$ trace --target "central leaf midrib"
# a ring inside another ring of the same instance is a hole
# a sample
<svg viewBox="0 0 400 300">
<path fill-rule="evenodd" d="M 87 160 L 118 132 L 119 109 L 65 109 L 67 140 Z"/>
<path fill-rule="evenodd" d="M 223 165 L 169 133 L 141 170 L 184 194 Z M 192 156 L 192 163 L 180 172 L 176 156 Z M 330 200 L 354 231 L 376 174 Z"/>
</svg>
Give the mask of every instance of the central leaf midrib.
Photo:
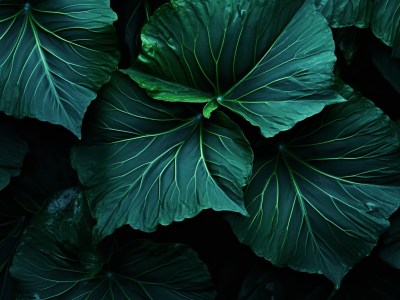
<svg viewBox="0 0 400 300">
<path fill-rule="evenodd" d="M 62 100 L 59 95 L 53 81 L 50 69 L 47 63 L 47 61 L 43 52 L 40 40 L 35 26 L 33 22 L 32 18 L 29 13 L 28 17 L 29 23 L 33 33 L 35 41 L 36 47 L 40 56 L 42 64 L 43 64 L 44 70 L 46 77 L 47 78 L 50 85 L 50 88 L 57 101 L 59 104 Z M 60 107 L 64 107 L 61 104 Z"/>
<path fill-rule="evenodd" d="M 292 185 L 298 198 L 298 203 L 306 223 L 308 231 L 311 236 L 313 242 L 321 257 L 322 255 L 320 251 L 321 251 L 314 235 L 313 229 L 311 223 L 309 219 L 308 213 L 303 200 L 303 196 L 301 190 L 298 185 L 295 178 L 290 165 L 287 161 L 284 154 L 281 156 L 285 166 L 289 174 Z"/>
<path fill-rule="evenodd" d="M 237 82 L 230 88 L 221 95 L 221 96 L 223 99 L 234 90 L 248 78 L 259 66 L 267 56 L 274 47 L 276 43 L 280 40 L 281 37 L 283 32 L 285 32 L 286 27 L 292 22 L 289 22 L 282 31 L 279 35 L 274 41 L 265 53 L 251 69 Z M 235 59 L 236 61 L 236 56 Z"/>
</svg>

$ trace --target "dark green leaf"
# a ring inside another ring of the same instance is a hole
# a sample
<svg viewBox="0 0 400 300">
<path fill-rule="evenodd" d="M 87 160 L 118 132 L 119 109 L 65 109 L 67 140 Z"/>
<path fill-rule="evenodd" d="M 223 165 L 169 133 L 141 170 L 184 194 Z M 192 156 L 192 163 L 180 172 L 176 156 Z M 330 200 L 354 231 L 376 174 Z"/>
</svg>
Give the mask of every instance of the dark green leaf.
<svg viewBox="0 0 400 300">
<path fill-rule="evenodd" d="M 380 236 L 389 225 L 388 218 L 399 206 L 400 183 L 400 168 L 399 137 L 395 127 L 388 117 L 369 100 L 347 90 L 343 93 L 348 102 L 343 104 L 337 104 L 324 110 L 321 114 L 301 123 L 285 136 L 277 137 L 274 144 L 262 149 L 245 195 L 246 207 L 250 215 L 250 219 L 234 215 L 228 217 L 236 234 L 241 241 L 251 246 L 254 252 L 277 265 L 286 265 L 301 271 L 324 274 L 338 286 L 346 272 L 359 260 L 370 253 Z"/>
<path fill-rule="evenodd" d="M 341 52 L 341 54 L 344 58 L 347 64 L 347 65 L 351 65 L 354 58 L 357 54 L 359 50 L 359 44 L 360 34 L 361 34 L 359 29 L 355 27 L 347 27 L 345 28 L 341 28 L 334 30 L 334 37 L 336 46 Z"/>
<path fill-rule="evenodd" d="M 371 19 L 371 14 L 373 9 L 374 1 L 368 0 L 351 0 L 353 1 L 345 0 L 315 0 L 316 5 L 318 10 L 325 16 L 328 21 L 330 26 L 336 28 L 352 26 L 356 26 L 362 28 L 369 27 Z"/>
<path fill-rule="evenodd" d="M 208 0 L 204 1 L 172 0 L 170 4 L 161 7 L 144 27 L 142 33 L 142 50 L 134 67 L 126 71 L 130 76 L 153 97 L 159 100 L 204 103 L 215 101 L 242 116 L 254 125 L 259 126 L 264 136 L 268 137 L 292 127 L 295 123 L 321 111 L 325 105 L 343 101 L 343 99 L 330 89 L 332 82 L 332 71 L 335 60 L 332 34 L 326 21 L 309 2 L 301 6 L 302 1 L 226 0 Z M 206 109 L 206 115 L 210 112 Z"/>
<path fill-rule="evenodd" d="M 89 104 L 96 96 L 96 90 L 109 79 L 110 72 L 116 68 L 118 61 L 117 43 L 115 33 L 112 24 L 116 19 L 115 13 L 110 9 L 108 0 L 62 0 L 56 1 L 50 0 L 34 1 L 6 0 L 0 2 L 0 41 L 2 49 L 0 53 L 0 110 L 19 118 L 30 117 L 62 125 L 80 137 L 81 123 L 85 112 Z"/>
<path fill-rule="evenodd" d="M 0 300 L 14 300 L 16 290 L 14 282 L 9 272 L 9 268 L 11 264 L 11 260 L 15 252 L 16 247 L 20 241 L 23 231 L 31 218 L 41 209 L 44 198 L 29 197 L 25 197 L 25 193 L 29 193 L 30 191 L 24 181 L 21 180 L 21 176 L 18 176 L 4 189 L 0 193 Z M 34 187 L 38 190 L 38 185 Z"/>
<path fill-rule="evenodd" d="M 236 300 L 284 300 L 288 299 L 309 300 L 317 300 L 328 299 L 333 290 L 333 285 L 329 280 L 320 275 L 303 273 L 297 272 L 288 268 L 277 268 L 266 262 L 255 260 L 252 265 L 252 267 L 246 276 L 242 283 L 239 295 Z"/>
<path fill-rule="evenodd" d="M 193 111 L 185 105 L 153 100 L 126 76 L 116 73 L 111 80 L 101 91 L 93 109 L 94 116 L 88 124 L 87 132 L 84 136 L 83 145 L 72 150 L 72 164 L 77 171 L 82 184 L 87 188 L 89 200 L 98 223 L 95 230 L 97 235 L 102 238 L 112 233 L 115 229 L 127 224 L 144 231 L 154 231 L 158 224 L 167 225 L 174 221 L 178 221 L 195 216 L 203 209 L 226 210 L 247 214 L 243 207 L 242 188 L 247 182 L 251 169 L 253 156 L 252 151 L 240 128 L 221 112 L 216 112 L 210 120 L 204 119 L 201 114 Z"/>
<path fill-rule="evenodd" d="M 135 61 L 140 50 L 140 32 L 145 22 L 150 17 L 150 13 L 148 5 L 148 0 L 135 0 L 129 4 L 131 12 L 129 16 L 126 21 L 125 32 L 125 40 L 130 51 L 131 62 Z M 127 8 L 127 4 L 123 2 L 121 10 L 126 12 Z"/>
<path fill-rule="evenodd" d="M 28 151 L 28 146 L 23 140 L 19 138 L 11 127 L 7 125 L 0 119 L 0 191 L 9 183 L 11 177 L 18 175 L 22 166 L 23 162 L 25 156 Z"/>
<path fill-rule="evenodd" d="M 371 45 L 372 59 L 373 63 L 382 75 L 392 86 L 400 95 L 400 54 L 398 58 L 394 58 L 396 57 L 391 56 L 391 49 L 385 45 L 381 43 L 379 44 Z"/>
<path fill-rule="evenodd" d="M 398 58 L 400 58 L 400 1 L 396 0 L 381 0 L 377 1 L 374 1 L 374 11 L 372 17 L 371 28 L 375 35 L 379 38 L 386 44 L 393 47 L 393 55 Z"/>
<path fill-rule="evenodd" d="M 396 300 L 400 299 L 400 271 L 389 266 L 382 261 L 373 253 L 371 256 L 367 257 L 357 265 L 348 273 L 344 279 L 340 289 L 331 297 L 328 299 L 337 300 L 352 300 L 356 299 L 381 300 Z"/>
<path fill-rule="evenodd" d="M 385 233 L 379 254 L 382 260 L 383 260 L 390 265 L 395 268 L 400 269 L 400 210 L 391 218 L 390 226 L 387 232 Z"/>
<path fill-rule="evenodd" d="M 26 230 L 12 262 L 11 273 L 19 282 L 20 294 L 18 299 L 57 299 L 61 300 L 82 299 L 92 300 L 105 299 L 212 299 L 214 294 L 211 286 L 208 271 L 198 258 L 195 252 L 180 244 L 158 244 L 154 242 L 143 240 L 138 240 L 117 245 L 109 258 L 105 257 L 102 252 L 94 247 L 91 237 L 92 221 L 88 212 L 85 197 L 76 189 L 69 189 L 54 197 L 47 207 Z"/>
</svg>

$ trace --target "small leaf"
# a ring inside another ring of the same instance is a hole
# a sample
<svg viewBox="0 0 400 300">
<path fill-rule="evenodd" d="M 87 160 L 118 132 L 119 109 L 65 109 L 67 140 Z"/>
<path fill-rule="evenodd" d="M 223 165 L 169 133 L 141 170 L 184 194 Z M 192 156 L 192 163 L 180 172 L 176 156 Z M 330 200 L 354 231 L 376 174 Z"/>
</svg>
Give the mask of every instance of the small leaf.
<svg viewBox="0 0 400 300">
<path fill-rule="evenodd" d="M 0 53 L 0 109 L 7 114 L 19 118 L 30 117 L 64 126 L 80 138 L 81 124 L 85 112 L 89 104 L 96 96 L 96 90 L 105 82 L 109 80 L 110 73 L 116 69 L 119 57 L 115 32 L 112 24 L 116 20 L 116 16 L 109 6 L 109 0 L 98 1 L 94 0 L 54 0 L 31 1 L 5 0 L 0 2 L 0 42 L 2 46 Z"/>
<path fill-rule="evenodd" d="M 100 239 L 110 234 L 116 229 L 126 224 L 144 231 L 155 231 L 158 224 L 167 225 L 173 222 L 193 217 L 204 209 L 227 210 L 245 214 L 242 189 L 246 184 L 251 171 L 253 156 L 250 146 L 239 127 L 221 112 L 215 112 L 209 120 L 203 118 L 201 114 L 184 105 L 153 100 L 131 80 L 117 72 L 111 80 L 100 92 L 92 111 L 93 116 L 86 129 L 82 145 L 73 148 L 71 157 L 73 166 L 77 171 L 81 182 L 87 189 L 88 198 L 97 222 L 95 231 Z"/>
<path fill-rule="evenodd" d="M 267 148 L 261 149 L 252 178 L 245 192 L 246 208 L 250 214 L 250 218 L 233 215 L 227 216 L 237 237 L 244 243 L 250 245 L 255 253 L 280 266 L 288 266 L 300 271 L 325 274 L 337 287 L 348 270 L 365 256 L 370 254 L 379 237 L 389 225 L 388 218 L 400 206 L 400 169 L 399 136 L 394 125 L 387 116 L 370 101 L 347 88 L 342 93 L 349 102 L 331 106 L 318 115 L 300 124 L 287 134 L 276 138 Z"/>
</svg>

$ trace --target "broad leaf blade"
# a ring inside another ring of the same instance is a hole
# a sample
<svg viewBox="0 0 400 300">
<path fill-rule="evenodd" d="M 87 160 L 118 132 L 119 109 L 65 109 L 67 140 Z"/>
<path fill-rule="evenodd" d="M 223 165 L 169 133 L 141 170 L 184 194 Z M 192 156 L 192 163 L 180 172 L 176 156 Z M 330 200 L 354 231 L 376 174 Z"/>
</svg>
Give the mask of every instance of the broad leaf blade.
<svg viewBox="0 0 400 300">
<path fill-rule="evenodd" d="M 17 135 L 13 130 L 0 119 L 0 191 L 9 183 L 11 177 L 18 175 L 22 166 L 23 162 L 25 156 L 28 151 L 28 145 L 21 139 Z"/>
<path fill-rule="evenodd" d="M 30 117 L 62 125 L 79 137 L 83 116 L 89 104 L 96 96 L 96 90 L 109 79 L 109 74 L 116 68 L 118 61 L 117 41 L 112 24 L 116 19 L 116 15 L 109 6 L 109 1 L 97 1 L 93 0 L 29 1 L 6 0 L 0 2 L 0 41 L 2 48 L 0 55 L 0 110 L 17 118 Z"/>
<path fill-rule="evenodd" d="M 315 11 L 315 7 L 308 2 L 301 7 L 302 1 L 263 1 L 259 0 L 211 1 L 172 0 L 171 4 L 161 7 L 143 28 L 142 35 L 142 50 L 134 67 L 126 71 L 131 77 L 153 97 L 159 100 L 206 103 L 217 100 L 220 104 L 243 116 L 254 125 L 259 126 L 265 136 L 272 136 L 279 132 L 290 128 L 297 122 L 318 112 L 326 105 L 344 100 L 331 90 L 333 65 L 336 59 L 334 55 L 334 45 L 330 29 L 324 18 Z"/>
<path fill-rule="evenodd" d="M 62 300 L 79 299 L 95 300 L 100 299 L 160 299 L 165 297 L 171 299 L 211 299 L 214 294 L 207 269 L 203 263 L 199 260 L 196 253 L 183 245 L 173 244 L 158 244 L 154 242 L 143 240 L 138 240 L 115 245 L 115 249 L 110 253 L 105 253 L 94 247 L 91 236 L 92 222 L 86 203 L 85 197 L 76 189 L 69 189 L 56 196 L 50 202 L 48 206 L 25 231 L 22 240 L 14 257 L 11 273 L 19 282 L 19 299 L 58 299 Z"/>
<path fill-rule="evenodd" d="M 300 124 L 285 136 L 276 138 L 275 148 L 265 149 L 259 158 L 251 180 L 245 193 L 246 207 L 250 215 L 250 219 L 233 215 L 228 218 L 236 234 L 241 241 L 251 246 L 254 252 L 278 265 L 286 265 L 298 270 L 314 273 L 322 273 L 338 286 L 344 275 L 355 263 L 370 253 L 378 238 L 388 226 L 388 218 L 399 206 L 399 183 L 400 159 L 398 150 L 399 144 L 399 137 L 393 124 L 385 114 L 368 100 L 345 90 L 345 97 L 349 99 L 348 103 L 338 104 L 328 108 L 318 115 Z"/>
<path fill-rule="evenodd" d="M 116 73 L 110 82 L 101 90 L 100 95 L 93 108 L 93 118 L 88 126 L 82 145 L 72 150 L 72 164 L 77 171 L 82 184 L 87 188 L 89 200 L 97 220 L 96 233 L 102 238 L 112 233 L 115 229 L 127 224 L 144 231 L 154 231 L 158 224 L 167 225 L 174 221 L 178 221 L 195 216 L 203 209 L 227 210 L 246 214 L 242 201 L 242 188 L 247 182 L 251 170 L 253 154 L 250 147 L 239 127 L 220 111 L 209 120 L 203 119 L 201 113 L 194 112 L 187 106 L 153 100 L 126 76 Z"/>
</svg>

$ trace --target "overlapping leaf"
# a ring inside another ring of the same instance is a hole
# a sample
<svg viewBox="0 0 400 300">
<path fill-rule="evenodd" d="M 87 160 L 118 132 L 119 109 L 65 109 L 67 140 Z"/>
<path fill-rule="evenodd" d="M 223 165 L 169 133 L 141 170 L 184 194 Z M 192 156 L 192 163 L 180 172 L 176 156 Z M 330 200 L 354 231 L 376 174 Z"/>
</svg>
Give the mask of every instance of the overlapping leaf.
<svg viewBox="0 0 400 300">
<path fill-rule="evenodd" d="M 332 70 L 336 59 L 334 55 L 334 44 L 328 24 L 309 1 L 301 7 L 303 1 L 223 0 L 190 1 L 186 0 L 172 0 L 170 4 L 161 7 L 144 27 L 142 31 L 142 50 L 133 68 L 129 69 L 128 74 L 153 97 L 160 100 L 205 103 L 204 114 L 207 118 L 220 105 L 238 113 L 254 125 L 259 126 L 264 136 L 269 137 L 281 131 L 291 128 L 295 123 L 321 111 L 324 106 L 344 100 L 330 89 L 332 81 Z"/>
<path fill-rule="evenodd" d="M 398 58 L 400 58 L 400 2 L 397 0 L 381 0 L 374 2 L 374 12 L 372 18 L 371 27 L 374 34 L 382 40 L 386 44 L 393 47 L 393 55 Z"/>
<path fill-rule="evenodd" d="M 391 218 L 391 224 L 383 239 L 383 242 L 381 246 L 379 254 L 382 259 L 383 260 L 390 265 L 395 268 L 400 269 L 400 210 Z"/>
<path fill-rule="evenodd" d="M 24 158 L 28 150 L 28 147 L 26 143 L 16 135 L 10 127 L 4 124 L 2 120 L 0 120 L 0 191 L 9 183 L 11 177 L 18 175 L 22 166 Z"/>
<path fill-rule="evenodd" d="M 45 198 L 37 198 L 31 193 L 28 198 L 24 196 L 33 190 L 40 194 L 42 188 L 36 184 L 31 191 L 21 176 L 19 176 L 0 193 L 0 300 L 14 300 L 16 291 L 15 282 L 12 278 L 9 271 L 11 264 L 11 260 L 20 241 L 23 231 L 29 223 L 29 220 L 36 215 L 41 208 Z"/>
<path fill-rule="evenodd" d="M 0 110 L 19 118 L 30 117 L 62 125 L 80 137 L 81 122 L 88 105 L 96 96 L 96 90 L 109 79 L 109 73 L 116 68 L 118 57 L 116 36 L 112 24 L 116 20 L 116 16 L 109 6 L 109 1 L 86 0 L 82 1 L 74 0 L 65 0 L 55 1 L 49 0 L 37 1 L 4 0 L 0 2 Z"/>
<path fill-rule="evenodd" d="M 174 244 L 168 244 L 164 245 L 144 240 L 138 240 L 117 245 L 112 253 L 103 253 L 93 245 L 91 235 L 92 221 L 87 208 L 85 197 L 76 189 L 68 189 L 57 196 L 50 202 L 46 210 L 41 213 L 24 233 L 21 243 L 14 258 L 11 273 L 19 282 L 20 293 L 18 299 L 94 299 L 212 299 L 214 293 L 211 286 L 207 269 L 200 261 L 195 252 L 182 245 Z"/>
<path fill-rule="evenodd" d="M 209 120 L 203 119 L 201 114 L 192 110 L 187 106 L 153 100 L 127 76 L 117 73 L 101 91 L 93 109 L 94 116 L 90 120 L 82 145 L 72 150 L 72 164 L 78 173 L 80 180 L 87 189 L 90 203 L 97 221 L 96 232 L 101 238 L 110 234 L 117 228 L 129 223 L 134 228 L 153 232 L 159 224 L 165 225 L 194 216 L 204 209 L 228 210 L 245 214 L 242 197 L 242 188 L 247 182 L 251 169 L 253 156 L 249 145 L 238 126 L 220 111 Z"/>
<path fill-rule="evenodd" d="M 228 218 L 236 234 L 241 241 L 251 246 L 255 253 L 279 265 L 286 265 L 298 270 L 314 273 L 322 273 L 338 285 L 346 272 L 364 256 L 369 254 L 380 236 L 389 225 L 388 218 L 399 206 L 400 187 L 399 183 L 400 165 L 398 132 L 387 116 L 370 101 L 347 91 L 348 102 L 329 107 L 319 115 L 299 124 L 288 136 L 277 137 L 274 149 L 270 146 L 263 150 L 264 154 L 258 157 L 257 165 L 245 194 L 246 207 L 251 218 L 233 215 Z"/>
<path fill-rule="evenodd" d="M 371 0 L 354 0 L 350 1 L 346 0 L 314 0 L 318 10 L 322 13 L 328 21 L 330 26 L 335 28 L 355 26 L 362 28 L 371 27 L 373 33 L 385 43 L 393 48 L 393 56 L 399 58 L 400 58 L 400 2 L 397 0 L 379 0 L 375 1 Z"/>
<path fill-rule="evenodd" d="M 373 11 L 374 1 L 368 0 L 355 0 L 351 1 L 345 0 L 314 0 L 318 10 L 325 16 L 328 21 L 330 26 L 336 28 L 352 26 L 356 26 L 362 28 L 368 27 L 370 26 L 372 11 Z"/>
</svg>

